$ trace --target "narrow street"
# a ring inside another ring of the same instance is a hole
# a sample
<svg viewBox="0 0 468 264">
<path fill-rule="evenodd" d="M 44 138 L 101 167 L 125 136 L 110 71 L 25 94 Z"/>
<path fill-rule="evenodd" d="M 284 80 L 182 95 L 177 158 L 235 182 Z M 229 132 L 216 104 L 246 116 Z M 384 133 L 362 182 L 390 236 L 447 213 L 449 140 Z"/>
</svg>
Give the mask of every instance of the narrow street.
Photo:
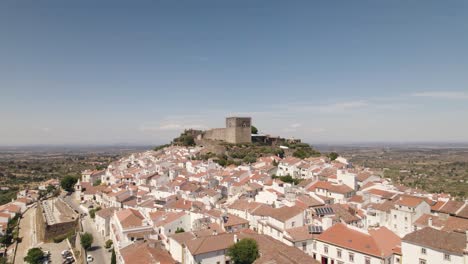
<svg viewBox="0 0 468 264">
<path fill-rule="evenodd" d="M 36 241 L 35 220 L 34 222 L 35 214 L 35 208 L 29 208 L 24 214 L 20 222 L 19 236 L 22 240 L 18 245 L 17 252 L 15 260 L 15 263 L 25 263 L 23 259 L 26 255 L 29 249 L 36 246 Z"/>
<path fill-rule="evenodd" d="M 83 231 L 87 232 L 92 234 L 94 239 L 91 249 L 86 253 L 94 256 L 94 263 L 105 264 L 110 263 L 111 259 L 111 253 L 104 247 L 105 243 L 104 239 L 101 235 L 96 228 L 93 220 L 89 217 L 88 213 L 83 210 L 80 206 L 78 202 L 75 198 L 75 192 L 69 196 L 65 196 L 64 201 L 68 203 L 72 208 L 76 210 L 80 213 L 85 213 L 88 215 L 81 218 L 81 222 L 83 227 Z"/>
</svg>

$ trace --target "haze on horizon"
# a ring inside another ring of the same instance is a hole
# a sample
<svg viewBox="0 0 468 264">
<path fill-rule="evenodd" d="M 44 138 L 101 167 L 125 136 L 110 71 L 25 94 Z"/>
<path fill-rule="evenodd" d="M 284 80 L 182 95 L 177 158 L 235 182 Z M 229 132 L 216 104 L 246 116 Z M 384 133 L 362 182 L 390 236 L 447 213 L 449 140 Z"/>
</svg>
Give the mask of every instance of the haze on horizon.
<svg viewBox="0 0 468 264">
<path fill-rule="evenodd" d="M 4 1 L 0 3 L 0 145 L 57 144 L 162 144 L 173 138 L 185 128 L 201 129 L 224 126 L 224 117 L 234 115 L 251 116 L 254 124 L 263 133 L 300 138 L 309 143 L 362 142 L 468 142 L 468 1 L 462 1 L 299 1 L 294 3 L 282 1 L 141 1 L 81 1 L 69 2 L 49 1 Z"/>
</svg>

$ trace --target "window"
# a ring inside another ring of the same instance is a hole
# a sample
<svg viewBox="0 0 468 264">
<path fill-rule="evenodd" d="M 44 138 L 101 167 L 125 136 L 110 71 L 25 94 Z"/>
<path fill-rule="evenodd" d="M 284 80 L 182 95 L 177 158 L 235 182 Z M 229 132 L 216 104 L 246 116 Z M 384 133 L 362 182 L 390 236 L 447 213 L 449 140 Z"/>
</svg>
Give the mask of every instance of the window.
<svg viewBox="0 0 468 264">
<path fill-rule="evenodd" d="M 426 260 L 424 259 L 419 259 L 419 264 L 426 264 Z"/>
<path fill-rule="evenodd" d="M 324 246 L 324 252 L 327 253 L 328 253 L 328 246 Z"/>
<path fill-rule="evenodd" d="M 396 259 L 396 263 L 400 263 L 400 258 L 397 257 Z"/>
<path fill-rule="evenodd" d="M 397 215 L 394 215 L 394 219 L 398 218 L 397 217 Z"/>
<path fill-rule="evenodd" d="M 302 250 L 305 251 L 306 251 L 307 243 L 306 242 L 302 242 Z"/>
<path fill-rule="evenodd" d="M 370 264 L 370 260 L 371 261 L 369 257 L 366 257 L 365 260 L 365 264 Z"/>
<path fill-rule="evenodd" d="M 340 258 L 342 257 L 342 253 L 341 249 L 337 249 L 337 257 Z"/>
<path fill-rule="evenodd" d="M 405 217 L 405 221 L 408 221 L 408 219 L 409 218 Z"/>
<path fill-rule="evenodd" d="M 421 254 L 426 254 L 426 248 L 421 248 Z"/>
<path fill-rule="evenodd" d="M 450 261 L 450 255 L 448 254 L 444 254 L 444 260 L 446 260 Z"/>
<path fill-rule="evenodd" d="M 353 253 L 349 253 L 349 260 L 350 262 L 354 262 L 354 254 Z"/>
<path fill-rule="evenodd" d="M 292 221 L 291 226 L 294 227 L 295 225 L 295 221 Z"/>
</svg>

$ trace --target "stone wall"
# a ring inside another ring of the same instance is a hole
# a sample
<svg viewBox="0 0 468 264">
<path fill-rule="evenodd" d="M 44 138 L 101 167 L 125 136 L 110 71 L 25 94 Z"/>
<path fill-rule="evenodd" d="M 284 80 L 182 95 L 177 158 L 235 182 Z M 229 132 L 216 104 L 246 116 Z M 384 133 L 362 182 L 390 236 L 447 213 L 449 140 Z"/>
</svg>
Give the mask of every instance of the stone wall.
<svg viewBox="0 0 468 264">
<path fill-rule="evenodd" d="M 53 224 L 49 225 L 47 223 L 44 215 L 42 206 L 39 201 L 36 211 L 36 218 L 38 237 L 39 241 L 44 241 L 46 242 L 53 241 L 54 238 L 61 235 L 64 235 L 72 231 L 75 231 L 78 223 L 78 217 L 72 220 Z"/>
<path fill-rule="evenodd" d="M 226 129 L 224 128 L 214 128 L 216 129 L 211 129 L 204 132 L 203 140 L 204 139 L 225 141 L 226 137 Z"/>
</svg>

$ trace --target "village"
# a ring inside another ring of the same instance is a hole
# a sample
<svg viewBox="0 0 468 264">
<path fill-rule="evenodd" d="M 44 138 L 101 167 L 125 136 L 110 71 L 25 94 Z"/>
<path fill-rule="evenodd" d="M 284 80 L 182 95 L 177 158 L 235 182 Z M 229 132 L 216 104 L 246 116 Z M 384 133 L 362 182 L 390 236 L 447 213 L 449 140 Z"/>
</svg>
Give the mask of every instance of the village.
<svg viewBox="0 0 468 264">
<path fill-rule="evenodd" d="M 245 238 L 254 239 L 258 245 L 259 256 L 254 263 L 317 263 L 328 264 L 361 263 L 367 264 L 382 263 L 388 264 L 407 263 L 468 263 L 468 202 L 456 200 L 446 194 L 433 194 L 392 183 L 378 172 L 351 164 L 343 157 L 318 156 L 302 159 L 291 156 L 280 157 L 276 155 L 262 156 L 252 163 L 222 166 L 210 159 L 198 160 L 204 146 L 179 146 L 173 145 L 159 149 L 131 154 L 113 162 L 104 170 L 86 170 L 75 184 L 74 191 L 39 201 L 38 191 L 26 190 L 18 193 L 18 199 L 0 207 L 0 225 L 4 231 L 9 220 L 30 208 L 36 216 L 33 239 L 49 241 L 77 227 L 80 232 L 87 231 L 93 234 L 95 247 L 78 250 L 80 236 L 72 236 L 78 242 L 62 246 L 74 254 L 65 263 L 111 263 L 110 244 L 114 251 L 116 263 L 137 263 L 228 264 L 233 262 L 227 253 L 231 246 Z M 58 180 L 49 180 L 39 187 L 43 190 L 59 188 Z M 245 138 L 237 135 L 246 131 L 233 131 L 233 140 Z M 250 119 L 238 125 L 250 129 Z M 20 257 L 14 263 L 23 263 Z"/>
<path fill-rule="evenodd" d="M 281 263 L 466 263 L 467 253 L 468 206 L 466 202 L 454 201 L 447 195 L 425 193 L 421 191 L 395 185 L 368 169 L 354 167 L 341 157 L 333 161 L 325 157 L 310 158 L 302 160 L 294 157 L 279 158 L 275 156 L 263 157 L 251 164 L 223 168 L 214 162 L 191 159 L 201 151 L 201 147 L 182 147 L 172 146 L 156 152 L 150 151 L 132 155 L 113 163 L 104 171 L 85 171 L 76 186 L 77 198 L 83 203 L 102 207 L 96 212 L 95 225 L 104 239 L 112 239 L 119 263 L 136 263 L 134 259 L 145 257 L 140 263 L 231 263 L 225 251 L 239 239 L 246 237 L 254 238 L 260 246 L 259 264 L 272 260 Z M 284 182 L 279 178 L 272 179 L 272 175 L 283 176 L 289 175 L 302 181 L 297 185 Z"/>
</svg>

